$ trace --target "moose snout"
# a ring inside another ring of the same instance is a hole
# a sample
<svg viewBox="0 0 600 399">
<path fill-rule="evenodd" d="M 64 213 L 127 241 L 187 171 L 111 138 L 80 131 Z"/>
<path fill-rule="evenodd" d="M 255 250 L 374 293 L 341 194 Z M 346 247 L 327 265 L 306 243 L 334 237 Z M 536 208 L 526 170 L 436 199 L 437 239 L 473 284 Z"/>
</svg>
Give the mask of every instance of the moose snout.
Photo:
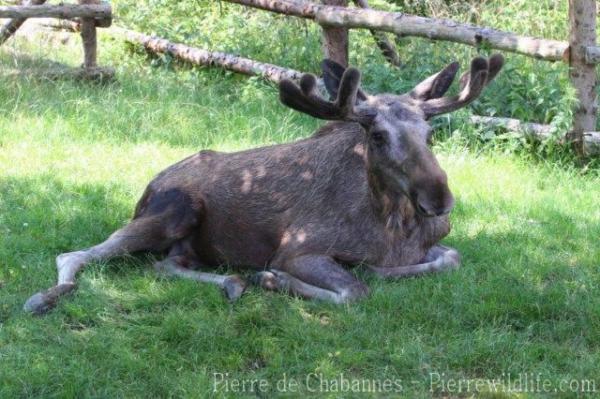
<svg viewBox="0 0 600 399">
<path fill-rule="evenodd" d="M 450 213 L 454 206 L 454 200 L 453 196 L 447 187 L 445 187 L 440 190 L 431 190 L 435 192 L 425 194 L 417 195 L 415 202 L 415 207 L 420 214 L 427 217 L 441 216 Z"/>
<path fill-rule="evenodd" d="M 450 206 L 437 207 L 433 207 L 423 203 L 424 202 L 418 202 L 417 205 L 418 211 L 423 215 L 428 217 L 441 216 L 450 213 L 453 207 L 453 202 Z"/>
</svg>

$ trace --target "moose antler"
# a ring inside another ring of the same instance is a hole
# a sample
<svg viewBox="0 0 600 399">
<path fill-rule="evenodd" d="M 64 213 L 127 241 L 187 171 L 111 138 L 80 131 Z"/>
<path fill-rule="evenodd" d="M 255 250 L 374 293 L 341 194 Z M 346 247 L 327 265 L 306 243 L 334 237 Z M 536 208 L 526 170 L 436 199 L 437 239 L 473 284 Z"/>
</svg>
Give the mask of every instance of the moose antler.
<svg viewBox="0 0 600 399">
<path fill-rule="evenodd" d="M 458 70 L 459 66 L 459 62 L 453 62 L 437 73 L 424 80 L 412 89 L 409 96 L 417 100 L 428 100 L 434 98 L 438 98 L 444 95 L 452 83 Z"/>
<path fill-rule="evenodd" d="M 317 88 L 317 80 L 315 76 L 311 74 L 305 74 L 301 77 L 299 86 L 290 80 L 286 79 L 282 80 L 279 85 L 280 97 L 281 102 L 289 107 L 317 118 L 328 120 L 339 120 L 352 121 L 367 124 L 374 118 L 374 113 L 363 107 L 359 111 L 355 105 L 360 83 L 360 72 L 354 68 L 349 68 L 345 70 L 341 79 L 336 99 L 333 101 L 327 101 L 322 97 Z"/>
<path fill-rule="evenodd" d="M 323 82 L 327 90 L 330 94 L 332 101 L 336 98 L 339 89 L 341 78 L 346 69 L 345 67 L 338 63 L 330 59 L 324 59 L 321 64 L 323 75 Z M 366 100 L 367 98 L 366 94 L 359 87 L 357 91 L 357 100 L 358 102 Z"/>
<path fill-rule="evenodd" d="M 422 102 L 419 105 L 425 114 L 426 118 L 456 110 L 467 105 L 479 96 L 486 85 L 493 80 L 503 66 L 504 60 L 501 54 L 494 54 L 487 60 L 481 57 L 474 58 L 471 63 L 470 71 L 462 75 L 460 79 L 460 87 L 461 91 L 458 95 L 449 97 L 439 97 L 441 90 L 435 90 L 437 95 L 429 95 L 429 99 Z M 457 65 L 451 64 L 446 69 L 450 68 L 453 72 L 449 83 L 446 80 L 439 86 L 447 90 L 456 72 Z"/>
</svg>

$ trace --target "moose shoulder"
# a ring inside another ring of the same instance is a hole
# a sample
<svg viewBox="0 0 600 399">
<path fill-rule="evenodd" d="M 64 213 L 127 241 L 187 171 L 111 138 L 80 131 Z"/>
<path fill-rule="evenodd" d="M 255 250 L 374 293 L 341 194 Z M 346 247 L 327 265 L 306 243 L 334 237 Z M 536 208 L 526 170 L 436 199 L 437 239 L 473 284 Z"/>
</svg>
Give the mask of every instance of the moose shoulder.
<svg viewBox="0 0 600 399">
<path fill-rule="evenodd" d="M 460 80 L 461 90 L 457 96 L 443 97 L 459 69 L 456 62 L 419 84 L 409 93 L 401 95 L 368 95 L 360 89 L 360 73 L 354 68 L 346 69 L 326 59 L 323 64 L 325 86 L 334 101 L 325 100 L 318 92 L 314 75 L 303 75 L 299 85 L 287 80 L 280 83 L 281 102 L 294 109 L 330 121 L 309 138 L 295 142 L 234 153 L 200 152 L 166 169 L 151 182 L 137 205 L 133 219 L 128 225 L 112 234 L 105 242 L 84 250 L 62 254 L 57 258 L 58 282 L 54 287 L 34 295 L 25 303 L 25 310 L 42 314 L 53 307 L 58 298 L 75 289 L 75 274 L 90 262 L 140 251 L 164 252 L 168 255 L 154 266 L 160 273 L 218 284 L 232 301 L 242 294 L 248 284 L 238 275 L 225 276 L 207 272 L 205 268 L 222 264 L 255 269 L 254 282 L 266 289 L 285 291 L 304 297 L 343 303 L 365 295 L 369 290 L 344 266 L 363 264 L 382 277 L 403 277 L 458 267 L 457 251 L 437 244 L 450 230 L 448 215 L 454 203 L 445 174 L 427 145 L 431 131 L 426 119 L 435 115 L 455 110 L 470 103 L 495 76 L 502 67 L 503 57 L 494 54 L 490 59 L 476 58 Z"/>
</svg>

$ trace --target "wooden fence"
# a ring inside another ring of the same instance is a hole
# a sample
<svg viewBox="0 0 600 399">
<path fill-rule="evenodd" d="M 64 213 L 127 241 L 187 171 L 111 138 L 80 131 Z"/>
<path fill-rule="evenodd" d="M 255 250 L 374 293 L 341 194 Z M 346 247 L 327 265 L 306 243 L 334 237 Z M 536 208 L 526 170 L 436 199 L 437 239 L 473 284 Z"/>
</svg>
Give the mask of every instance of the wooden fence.
<svg viewBox="0 0 600 399">
<path fill-rule="evenodd" d="M 597 95 L 596 64 L 600 62 L 600 47 L 596 46 L 596 4 L 594 0 L 569 0 L 569 20 L 570 32 L 568 41 L 562 41 L 518 35 L 509 32 L 442 19 L 429 18 L 394 12 L 377 11 L 369 8 L 366 0 L 353 0 L 359 8 L 347 8 L 347 0 L 322 0 L 323 4 L 297 0 L 223 0 L 285 15 L 313 20 L 323 27 L 325 56 L 346 65 L 348 54 L 347 29 L 369 29 L 386 58 L 393 64 L 399 64 L 398 56 L 384 32 L 405 36 L 414 36 L 447 41 L 517 53 L 540 60 L 565 62 L 569 64 L 570 79 L 576 91 L 579 102 L 575 110 L 571 131 L 563 137 L 563 142 L 572 144 L 580 155 L 600 154 L 600 132 L 596 132 L 597 108 Z M 287 78 L 297 79 L 301 72 L 229 54 L 209 51 L 124 29 L 112 27 L 106 31 L 114 37 L 142 45 L 150 52 L 166 53 L 181 60 L 195 64 L 215 66 L 241 73 L 261 76 L 274 82 Z M 29 0 L 27 6 L 13 7 L 0 7 L 0 18 L 7 17 L 15 18 L 0 31 L 0 44 L 5 40 L 4 35 L 16 22 L 18 27 L 25 18 L 47 16 L 71 20 L 75 18 L 78 22 L 65 21 L 54 26 L 80 31 L 84 40 L 84 49 L 86 53 L 85 68 L 95 65 L 95 26 L 110 26 L 111 10 L 107 4 L 98 4 L 97 0 L 80 0 L 79 5 L 40 6 L 45 0 Z M 516 131 L 536 139 L 544 140 L 551 136 L 552 128 L 548 125 L 520 121 L 516 119 L 480 116 L 475 115 L 470 118 L 473 123 Z M 93 38 L 93 47 L 86 43 L 86 38 Z"/>
<path fill-rule="evenodd" d="M 323 0 L 324 5 L 306 1 L 286 0 L 224 0 L 226 1 L 281 14 L 313 20 L 324 28 L 324 40 L 330 47 L 336 40 L 328 40 L 330 29 L 368 29 L 372 31 L 382 31 L 404 36 L 413 36 L 454 42 L 478 47 L 483 46 L 494 49 L 516 53 L 546 61 L 563 61 L 569 64 L 569 75 L 579 101 L 574 113 L 572 128 L 565 139 L 572 144 L 580 155 L 587 155 L 600 152 L 600 133 L 596 132 L 597 110 L 597 82 L 595 65 L 600 62 L 600 47 L 596 47 L 596 0 L 569 0 L 569 23 L 570 29 L 568 41 L 559 41 L 518 35 L 491 28 L 460 23 L 450 20 L 421 17 L 403 13 L 379 11 L 366 8 L 348 8 L 340 5 L 340 0 Z M 547 135 L 549 126 L 529 123 L 507 118 L 475 118 L 477 122 L 527 129 L 532 133 L 543 132 L 540 136 Z M 347 49 L 329 49 L 326 55 L 343 64 L 347 59 Z M 341 0 L 341 4 L 346 4 L 347 0 Z M 339 37 L 341 32 L 334 33 Z M 342 42 L 341 46 L 348 46 Z"/>
<path fill-rule="evenodd" d="M 79 22 L 83 45 L 84 57 L 82 68 L 70 69 L 61 69 L 53 71 L 46 71 L 45 77 L 57 77 L 66 76 L 93 80 L 111 78 L 115 71 L 111 68 L 102 68 L 97 66 L 97 48 L 96 27 L 109 27 L 112 22 L 112 10 L 110 5 L 96 0 L 79 0 L 78 4 L 45 5 L 45 0 L 27 0 L 20 6 L 0 6 L 0 18 L 12 18 L 5 25 L 0 28 L 0 44 L 4 43 L 7 39 L 13 35 L 28 18 L 51 18 L 75 20 Z"/>
</svg>

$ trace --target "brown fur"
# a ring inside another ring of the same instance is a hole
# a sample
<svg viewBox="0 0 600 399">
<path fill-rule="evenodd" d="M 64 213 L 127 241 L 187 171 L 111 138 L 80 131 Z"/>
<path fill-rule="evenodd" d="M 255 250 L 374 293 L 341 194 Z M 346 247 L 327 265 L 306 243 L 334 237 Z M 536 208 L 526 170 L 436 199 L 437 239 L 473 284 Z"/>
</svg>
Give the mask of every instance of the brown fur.
<svg viewBox="0 0 600 399">
<path fill-rule="evenodd" d="M 147 218 L 163 212 L 171 205 L 178 210 L 167 219 L 164 228 L 191 244 L 203 264 L 225 264 L 261 269 L 268 267 L 285 267 L 285 259 L 308 253 L 320 253 L 350 264 L 364 262 L 374 265 L 404 265 L 418 262 L 430 247 L 449 232 L 448 216 L 429 218 L 416 214 L 411 203 L 396 193 L 384 194 L 382 189 L 370 184 L 366 162 L 366 134 L 359 124 L 350 122 L 334 122 L 323 127 L 317 137 L 290 143 L 229 154 L 203 151 L 168 168 L 152 181 L 137 208 L 135 218 Z"/>
</svg>

